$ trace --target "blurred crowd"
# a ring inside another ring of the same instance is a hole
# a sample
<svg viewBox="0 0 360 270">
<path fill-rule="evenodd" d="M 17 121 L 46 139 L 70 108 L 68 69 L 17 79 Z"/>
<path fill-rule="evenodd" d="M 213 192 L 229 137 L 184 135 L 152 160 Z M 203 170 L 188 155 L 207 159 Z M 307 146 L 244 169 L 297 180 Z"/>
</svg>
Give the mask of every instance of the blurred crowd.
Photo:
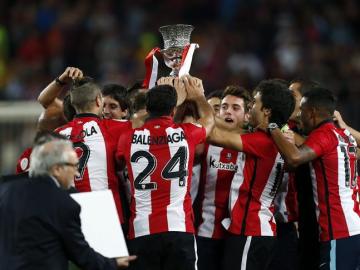
<svg viewBox="0 0 360 270">
<path fill-rule="evenodd" d="M 191 24 L 195 26 L 191 39 L 200 45 L 194 56 L 191 74 L 203 79 L 206 91 L 209 92 L 230 84 L 239 84 L 251 90 L 261 79 L 275 77 L 289 80 L 300 77 L 310 78 L 319 82 L 333 90 L 339 98 L 340 109 L 347 120 L 355 127 L 360 128 L 360 110 L 356 102 L 360 97 L 360 41 L 358 29 L 360 25 L 360 2 L 353 0 L 344 0 L 340 1 L 320 0 L 305 1 L 297 0 L 288 1 L 278 0 L 233 0 L 151 1 L 143 0 L 137 1 L 95 0 L 91 1 L 16 0 L 0 2 L 0 100 L 34 100 L 47 83 L 62 72 L 65 66 L 79 66 L 85 73 L 103 83 L 119 83 L 126 86 L 143 79 L 145 73 L 144 58 L 151 49 L 157 46 L 163 46 L 158 28 L 163 25 L 179 23 Z"/>
</svg>

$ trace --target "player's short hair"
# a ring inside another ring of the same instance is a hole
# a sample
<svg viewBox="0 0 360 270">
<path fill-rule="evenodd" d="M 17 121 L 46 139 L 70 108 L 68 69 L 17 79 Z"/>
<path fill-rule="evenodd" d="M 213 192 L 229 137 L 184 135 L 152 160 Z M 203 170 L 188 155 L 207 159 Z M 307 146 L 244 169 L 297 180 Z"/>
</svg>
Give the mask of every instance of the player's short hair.
<svg viewBox="0 0 360 270">
<path fill-rule="evenodd" d="M 93 81 L 91 78 L 86 77 L 79 80 L 75 81 L 70 92 L 71 102 L 72 106 L 73 105 L 77 112 L 80 111 L 85 111 L 91 109 L 92 105 L 95 101 L 97 96 L 101 95 L 101 90 L 99 86 L 95 83 Z"/>
<path fill-rule="evenodd" d="M 175 114 L 173 118 L 175 123 L 181 123 L 184 121 L 185 117 L 190 116 L 194 118 L 196 120 L 200 119 L 200 116 L 195 101 L 191 100 L 185 100 L 181 105 L 177 106 Z"/>
<path fill-rule="evenodd" d="M 142 92 L 138 92 L 134 97 L 133 106 L 133 112 L 135 113 L 139 111 L 139 110 L 146 109 L 146 93 Z"/>
<path fill-rule="evenodd" d="M 256 93 L 260 93 L 263 107 L 271 110 L 271 113 L 269 121 L 276 123 L 280 126 L 286 124 L 295 107 L 295 101 L 293 96 L 289 90 L 287 84 L 282 82 L 278 80 L 270 80 L 262 80 L 256 87 L 254 91 Z"/>
<path fill-rule="evenodd" d="M 222 99 L 223 91 L 224 90 L 216 90 L 211 92 L 206 96 L 206 100 L 208 100 L 212 98 L 217 98 Z"/>
<path fill-rule="evenodd" d="M 124 86 L 117 84 L 108 84 L 103 86 L 102 92 L 103 96 L 108 96 L 112 98 L 118 102 L 121 108 L 121 110 L 125 110 L 129 108 L 129 103 L 127 99 L 127 90 Z"/>
<path fill-rule="evenodd" d="M 320 84 L 318 82 L 304 78 L 299 77 L 291 81 L 290 84 L 298 83 L 300 85 L 299 90 L 300 94 L 303 96 L 306 92 L 310 90 L 311 88 L 320 86 Z"/>
<path fill-rule="evenodd" d="M 222 97 L 222 99 L 229 95 L 235 96 L 239 98 L 243 99 L 245 112 L 248 112 L 249 108 L 249 104 L 253 101 L 252 100 L 250 93 L 244 88 L 240 86 L 236 85 L 228 85 L 223 92 Z"/>
<path fill-rule="evenodd" d="M 319 86 L 315 86 L 305 93 L 304 93 L 303 97 L 306 98 L 306 106 L 312 107 L 324 112 L 326 114 L 328 114 L 328 116 L 332 116 L 334 113 L 336 106 L 337 101 L 336 98 L 333 93 L 329 90 L 325 88 Z"/>
<path fill-rule="evenodd" d="M 175 107 L 177 103 L 177 95 L 176 91 L 174 87 L 169 85 L 158 85 L 150 89 L 146 94 L 146 108 L 150 116 L 157 117 L 161 116 L 170 115 L 172 111 Z"/>
</svg>

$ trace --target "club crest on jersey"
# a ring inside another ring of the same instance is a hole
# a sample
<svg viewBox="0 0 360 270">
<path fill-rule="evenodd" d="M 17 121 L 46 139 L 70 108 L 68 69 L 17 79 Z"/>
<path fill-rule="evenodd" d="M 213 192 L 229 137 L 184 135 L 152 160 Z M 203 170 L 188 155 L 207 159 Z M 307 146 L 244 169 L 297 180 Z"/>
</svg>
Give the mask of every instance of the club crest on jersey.
<svg viewBox="0 0 360 270">
<path fill-rule="evenodd" d="M 143 134 L 133 134 L 132 141 L 133 144 L 154 145 L 159 145 L 163 144 L 176 143 L 185 140 L 185 136 L 183 132 L 182 131 L 180 132 L 175 132 L 166 136 L 150 136 Z"/>
<path fill-rule="evenodd" d="M 237 171 L 238 167 L 239 166 L 231 162 L 229 163 L 225 163 L 218 161 L 216 161 L 211 155 L 210 158 L 209 164 L 210 168 L 215 168 L 221 170 L 233 171 Z"/>
<path fill-rule="evenodd" d="M 226 159 L 229 160 L 232 158 L 232 154 L 230 153 L 226 153 Z"/>
</svg>

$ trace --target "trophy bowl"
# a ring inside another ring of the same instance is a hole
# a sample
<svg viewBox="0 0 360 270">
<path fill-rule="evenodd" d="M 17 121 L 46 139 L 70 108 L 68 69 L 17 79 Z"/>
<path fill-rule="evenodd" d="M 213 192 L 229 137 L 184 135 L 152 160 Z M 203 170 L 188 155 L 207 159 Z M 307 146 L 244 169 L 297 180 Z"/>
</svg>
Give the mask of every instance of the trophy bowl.
<svg viewBox="0 0 360 270">
<path fill-rule="evenodd" d="M 194 28 L 192 25 L 180 24 L 173 25 L 168 25 L 160 27 L 159 30 L 162 36 L 164 44 L 164 49 L 161 50 L 164 60 L 165 64 L 172 70 L 169 76 L 178 76 L 181 65 L 183 51 L 186 45 L 190 44 L 190 39 L 191 33 Z"/>
</svg>

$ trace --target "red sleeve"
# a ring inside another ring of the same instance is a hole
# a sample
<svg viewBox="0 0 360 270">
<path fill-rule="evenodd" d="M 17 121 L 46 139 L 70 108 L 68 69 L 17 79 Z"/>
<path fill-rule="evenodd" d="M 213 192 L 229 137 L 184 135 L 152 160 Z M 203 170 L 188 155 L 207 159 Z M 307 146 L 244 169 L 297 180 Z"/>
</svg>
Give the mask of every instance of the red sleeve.
<svg viewBox="0 0 360 270">
<path fill-rule="evenodd" d="M 185 124 L 181 124 L 181 126 L 184 130 L 185 132 L 185 134 L 190 134 L 189 138 L 186 139 L 188 140 L 192 140 L 195 146 L 196 145 L 203 143 L 205 143 L 206 139 L 206 129 L 200 125 L 195 123 L 183 123 Z"/>
<path fill-rule="evenodd" d="M 30 164 L 30 156 L 32 152 L 32 148 L 27 148 L 21 155 L 18 160 L 17 163 L 16 170 L 16 174 L 24 173 L 25 172 L 29 170 Z"/>
<path fill-rule="evenodd" d="M 324 130 L 316 130 L 312 132 L 306 140 L 304 144 L 309 147 L 314 151 L 317 156 L 321 156 L 326 152 L 327 152 L 333 148 L 338 144 L 337 139 L 334 134 L 330 131 Z"/>
<path fill-rule="evenodd" d="M 243 152 L 256 156 L 261 157 L 268 155 L 268 153 L 272 152 L 275 146 L 274 143 L 270 137 L 266 133 L 259 131 L 255 132 L 241 135 L 242 142 L 243 146 Z"/>
</svg>

